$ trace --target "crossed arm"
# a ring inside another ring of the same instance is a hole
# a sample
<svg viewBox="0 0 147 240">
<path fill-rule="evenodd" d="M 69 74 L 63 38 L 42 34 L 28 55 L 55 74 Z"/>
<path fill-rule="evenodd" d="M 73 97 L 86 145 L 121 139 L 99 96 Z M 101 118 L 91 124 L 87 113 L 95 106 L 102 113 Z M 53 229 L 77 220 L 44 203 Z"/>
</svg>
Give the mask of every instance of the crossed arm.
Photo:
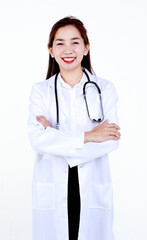
<svg viewBox="0 0 147 240">
<path fill-rule="evenodd" d="M 120 131 L 119 133 L 120 128 L 117 124 L 113 123 L 109 123 L 108 120 L 105 120 L 104 122 L 96 127 L 90 131 L 84 133 L 84 143 L 91 142 L 100 143 L 109 140 L 119 140 L 120 138 Z M 45 116 L 41 115 L 42 116 L 37 116 L 36 119 L 39 123 L 43 125 L 45 129 L 49 126 L 50 128 L 50 124 L 49 122 Z"/>
<path fill-rule="evenodd" d="M 53 154 L 59 156 L 64 157 L 68 163 L 71 167 L 77 165 L 87 162 L 91 161 L 93 159 L 98 158 L 114 150 L 118 147 L 118 141 L 120 138 L 119 126 L 117 124 L 117 96 L 113 85 L 108 86 L 107 90 L 103 91 L 104 93 L 103 102 L 105 119 L 108 119 L 90 131 L 84 132 L 86 133 L 81 132 L 69 134 L 68 132 L 61 131 L 54 128 L 50 126 L 50 123 L 46 117 L 45 107 L 42 103 L 41 85 L 37 83 L 33 86 L 30 98 L 30 103 L 29 110 L 30 112 L 28 120 L 28 132 L 30 140 L 32 146 L 35 151 L 41 154 Z"/>
</svg>

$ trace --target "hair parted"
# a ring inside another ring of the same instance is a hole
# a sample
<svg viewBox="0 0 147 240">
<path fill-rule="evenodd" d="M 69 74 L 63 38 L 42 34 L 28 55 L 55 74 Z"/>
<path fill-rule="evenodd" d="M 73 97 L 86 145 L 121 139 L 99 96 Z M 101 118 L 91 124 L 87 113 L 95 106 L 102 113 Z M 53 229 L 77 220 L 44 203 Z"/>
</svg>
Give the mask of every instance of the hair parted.
<svg viewBox="0 0 147 240">
<path fill-rule="evenodd" d="M 86 28 L 85 28 L 83 23 L 78 19 L 77 18 L 72 16 L 69 16 L 62 19 L 61 19 L 54 24 L 51 30 L 49 37 L 48 48 L 53 46 L 53 43 L 55 36 L 56 33 L 59 28 L 69 25 L 72 25 L 76 27 L 79 31 L 84 41 L 84 43 L 86 46 L 89 42 L 88 35 L 87 37 L 87 32 Z M 51 57 L 50 52 L 49 54 L 49 61 L 47 74 L 46 79 L 50 78 L 52 76 L 60 71 L 59 68 L 59 66 L 55 59 Z M 94 73 L 93 68 L 92 70 L 90 55 L 90 49 L 88 53 L 85 57 L 84 55 L 81 65 L 87 69 L 90 73 Z"/>
</svg>

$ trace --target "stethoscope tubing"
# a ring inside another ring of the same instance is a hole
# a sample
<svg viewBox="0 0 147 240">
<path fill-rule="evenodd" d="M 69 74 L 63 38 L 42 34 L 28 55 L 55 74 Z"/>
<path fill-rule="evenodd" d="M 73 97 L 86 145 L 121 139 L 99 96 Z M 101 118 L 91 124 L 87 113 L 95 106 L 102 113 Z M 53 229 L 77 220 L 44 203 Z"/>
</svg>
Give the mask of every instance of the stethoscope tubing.
<svg viewBox="0 0 147 240">
<path fill-rule="evenodd" d="M 86 69 L 82 69 L 86 76 L 88 80 L 84 85 L 83 88 L 83 93 L 85 101 L 88 114 L 89 117 L 91 121 L 100 123 L 101 122 L 104 120 L 104 115 L 102 102 L 101 91 L 98 85 L 93 81 L 91 81 L 88 74 L 85 70 Z M 93 84 L 94 84 L 96 88 L 98 91 L 99 96 L 100 100 L 100 105 L 102 113 L 102 118 L 97 119 L 99 120 L 93 119 L 91 119 L 90 116 L 88 108 L 88 106 L 86 98 L 86 93 L 85 91 L 87 84 L 90 84 L 88 83 Z M 59 121 L 59 105 L 58 101 L 57 86 L 57 78 L 59 73 L 60 72 L 56 73 L 55 78 L 55 93 L 56 109 L 56 128 L 59 129 L 60 122 Z"/>
</svg>

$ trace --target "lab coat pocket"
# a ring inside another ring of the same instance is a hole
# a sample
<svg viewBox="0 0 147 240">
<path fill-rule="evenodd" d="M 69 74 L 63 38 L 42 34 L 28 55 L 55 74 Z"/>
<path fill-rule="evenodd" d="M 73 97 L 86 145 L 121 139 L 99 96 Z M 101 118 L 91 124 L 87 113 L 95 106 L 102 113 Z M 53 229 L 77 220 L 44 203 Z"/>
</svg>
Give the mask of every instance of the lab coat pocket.
<svg viewBox="0 0 147 240">
<path fill-rule="evenodd" d="M 32 206 L 34 209 L 43 210 L 50 210 L 55 208 L 55 188 L 54 184 L 50 183 L 33 183 L 32 190 Z"/>
<path fill-rule="evenodd" d="M 92 208 L 109 209 L 111 209 L 112 205 L 112 184 L 110 183 L 111 184 L 107 183 L 109 184 L 92 184 L 89 194 L 89 207 Z"/>
</svg>

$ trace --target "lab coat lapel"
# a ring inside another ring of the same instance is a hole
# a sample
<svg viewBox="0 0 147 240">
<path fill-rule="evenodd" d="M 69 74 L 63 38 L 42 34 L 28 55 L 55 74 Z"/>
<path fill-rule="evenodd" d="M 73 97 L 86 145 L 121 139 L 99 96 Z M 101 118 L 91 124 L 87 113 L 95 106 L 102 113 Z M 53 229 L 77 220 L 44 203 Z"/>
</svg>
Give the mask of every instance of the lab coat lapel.
<svg viewBox="0 0 147 240">
<path fill-rule="evenodd" d="M 58 74 L 57 85 L 57 95 L 58 99 L 59 111 L 59 119 L 62 113 L 63 114 L 66 116 L 64 117 L 68 117 L 67 111 L 67 107 L 66 104 L 62 90 L 61 83 L 59 81 L 59 76 Z M 55 74 L 52 78 L 52 79 L 49 80 L 49 87 L 53 88 L 52 89 L 52 96 L 50 98 L 51 103 L 52 103 L 56 104 L 55 97 Z M 56 110 L 56 105 L 55 108 Z"/>
<path fill-rule="evenodd" d="M 67 117 L 68 117 L 67 110 L 67 104 L 66 104 L 62 89 L 61 84 L 62 83 L 58 82 L 57 87 L 58 100 L 59 108 L 59 118 L 61 113 L 62 113 Z"/>
</svg>

